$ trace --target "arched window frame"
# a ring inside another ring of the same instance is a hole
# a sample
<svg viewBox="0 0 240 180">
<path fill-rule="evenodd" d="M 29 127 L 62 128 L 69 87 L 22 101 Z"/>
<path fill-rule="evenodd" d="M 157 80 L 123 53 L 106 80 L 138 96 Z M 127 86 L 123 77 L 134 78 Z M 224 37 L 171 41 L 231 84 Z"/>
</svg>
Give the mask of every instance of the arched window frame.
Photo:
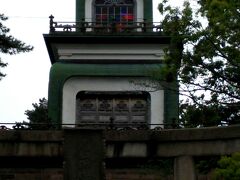
<svg viewBox="0 0 240 180">
<path fill-rule="evenodd" d="M 94 7 L 93 13 L 94 11 L 93 18 L 94 16 L 94 21 L 99 24 L 109 24 L 113 22 L 113 21 L 118 23 L 125 24 L 132 24 L 136 21 L 135 16 L 136 18 L 136 7 L 135 0 L 94 0 L 93 9 Z"/>
<path fill-rule="evenodd" d="M 143 0 L 134 0 L 134 4 L 135 8 L 134 6 L 135 16 L 135 20 L 139 22 L 142 22 L 144 18 L 144 4 Z M 95 0 L 85 0 L 85 21 L 88 22 L 93 22 L 94 20 L 94 4 Z"/>
</svg>

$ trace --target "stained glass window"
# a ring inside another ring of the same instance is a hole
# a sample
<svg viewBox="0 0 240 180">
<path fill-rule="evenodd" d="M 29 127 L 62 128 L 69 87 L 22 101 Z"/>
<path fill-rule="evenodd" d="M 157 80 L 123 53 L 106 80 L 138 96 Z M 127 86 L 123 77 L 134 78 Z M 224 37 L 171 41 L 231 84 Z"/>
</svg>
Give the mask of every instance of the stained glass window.
<svg viewBox="0 0 240 180">
<path fill-rule="evenodd" d="M 114 21 L 118 23 L 125 24 L 132 24 L 134 20 L 134 0 L 95 0 L 95 13 L 96 23 L 99 24 L 108 24 Z"/>
</svg>

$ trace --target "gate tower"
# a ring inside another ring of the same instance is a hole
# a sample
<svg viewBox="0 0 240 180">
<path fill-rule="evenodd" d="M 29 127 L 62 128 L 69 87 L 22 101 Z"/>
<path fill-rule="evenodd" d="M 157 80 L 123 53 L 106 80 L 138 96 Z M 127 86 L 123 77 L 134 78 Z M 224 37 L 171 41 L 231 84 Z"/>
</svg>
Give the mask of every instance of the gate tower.
<svg viewBox="0 0 240 180">
<path fill-rule="evenodd" d="M 137 126 L 141 124 L 172 124 L 174 119 L 178 119 L 178 99 L 176 82 L 166 85 L 157 82 L 158 86 L 155 90 L 151 85 L 156 85 L 152 80 L 152 72 L 157 71 L 164 66 L 164 49 L 170 46 L 171 37 L 165 36 L 161 28 L 160 24 L 153 23 L 152 6 L 152 0 L 76 0 L 76 22 L 59 23 L 54 21 L 54 17 L 50 15 L 50 30 L 49 34 L 44 34 L 44 37 L 52 65 L 50 69 L 48 106 L 49 110 L 49 117 L 54 124 L 66 124 L 63 126 L 70 126 L 86 124 L 105 124 L 114 123 L 122 126 L 129 124 Z M 171 86 L 171 90 L 167 88 Z M 176 91 L 172 90 L 174 87 Z"/>
</svg>

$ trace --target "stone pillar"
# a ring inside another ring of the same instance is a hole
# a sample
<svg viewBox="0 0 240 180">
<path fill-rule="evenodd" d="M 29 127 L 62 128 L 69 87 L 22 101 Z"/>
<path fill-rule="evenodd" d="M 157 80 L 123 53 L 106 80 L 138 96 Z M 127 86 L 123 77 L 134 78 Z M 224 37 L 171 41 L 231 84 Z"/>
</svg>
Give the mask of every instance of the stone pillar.
<svg viewBox="0 0 240 180">
<path fill-rule="evenodd" d="M 178 156 L 180 157 L 176 157 L 174 161 L 174 180 L 194 180 L 196 179 L 195 170 L 194 162 L 193 157 L 189 156 Z"/>
<path fill-rule="evenodd" d="M 65 129 L 64 132 L 64 180 L 103 180 L 105 179 L 103 163 L 104 159 L 104 139 L 102 130 L 78 129 Z"/>
</svg>

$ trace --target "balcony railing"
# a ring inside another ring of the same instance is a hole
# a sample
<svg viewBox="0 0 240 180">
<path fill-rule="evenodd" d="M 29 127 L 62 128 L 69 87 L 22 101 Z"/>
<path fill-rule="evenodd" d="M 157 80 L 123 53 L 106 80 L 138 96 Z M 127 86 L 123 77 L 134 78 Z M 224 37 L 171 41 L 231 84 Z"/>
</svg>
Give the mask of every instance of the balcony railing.
<svg viewBox="0 0 240 180">
<path fill-rule="evenodd" d="M 162 28 L 160 24 L 160 23 L 149 22 L 149 21 L 144 20 L 140 22 L 135 22 L 130 24 L 128 23 L 123 22 L 119 22 L 112 20 L 112 22 L 111 23 L 107 23 L 91 22 L 83 20 L 78 22 L 55 22 L 54 20 L 54 16 L 51 15 L 49 18 L 50 18 L 50 33 L 61 32 L 71 32 L 88 33 L 92 33 L 90 32 L 97 33 L 133 33 L 131 32 L 138 33 L 144 33 L 151 32 L 160 33 L 162 32 Z"/>
</svg>

